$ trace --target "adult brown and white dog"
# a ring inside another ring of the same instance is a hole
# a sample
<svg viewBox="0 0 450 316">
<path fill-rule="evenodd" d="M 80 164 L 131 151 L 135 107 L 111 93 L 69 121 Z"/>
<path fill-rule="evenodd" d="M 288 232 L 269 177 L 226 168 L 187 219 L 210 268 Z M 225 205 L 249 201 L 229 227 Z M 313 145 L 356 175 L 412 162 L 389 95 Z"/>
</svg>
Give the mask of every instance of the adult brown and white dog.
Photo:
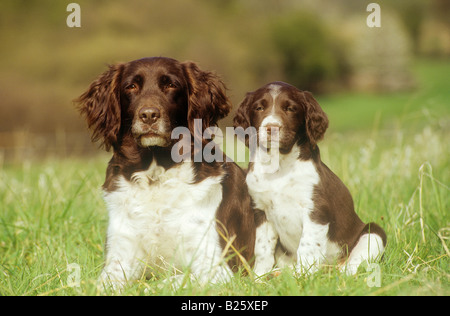
<svg viewBox="0 0 450 316">
<path fill-rule="evenodd" d="M 317 144 L 323 137 L 328 125 L 328 118 L 314 98 L 309 92 L 299 90 L 293 86 L 282 82 L 273 82 L 249 93 L 240 105 L 234 118 L 234 126 L 244 128 L 255 127 L 258 144 L 254 158 L 250 163 L 246 180 L 256 208 L 263 211 L 257 224 L 255 251 L 255 273 L 259 275 L 269 272 L 274 266 L 275 261 L 280 267 L 290 262 L 295 265 L 297 272 L 308 273 L 316 271 L 322 262 L 346 262 L 344 266 L 348 274 L 354 274 L 361 263 L 367 260 L 374 260 L 382 255 L 386 242 L 386 233 L 376 223 L 364 224 L 355 213 L 351 194 L 339 178 L 321 161 L 319 148 Z"/>
<path fill-rule="evenodd" d="M 179 139 L 172 139 L 172 132 L 178 127 L 194 134 L 194 119 L 202 119 L 197 129 L 205 130 L 229 113 L 231 107 L 226 96 L 224 85 L 218 76 L 211 72 L 202 71 L 195 63 L 189 62 L 182 63 L 170 58 L 154 57 L 113 65 L 93 82 L 85 93 L 78 98 L 79 109 L 92 131 L 92 141 L 100 140 L 107 150 L 113 147 L 113 156 L 108 165 L 103 186 L 104 198 L 109 214 L 106 247 L 106 261 L 100 278 L 102 282 L 121 287 L 126 281 L 139 279 L 152 269 L 174 267 L 183 270 L 188 269 L 195 278 L 202 282 L 220 282 L 228 280 L 241 261 L 236 255 L 226 264 L 224 258 L 229 257 L 232 247 L 240 252 L 240 256 L 248 260 L 253 258 L 255 234 L 254 214 L 245 181 L 245 173 L 234 163 L 196 161 L 192 159 L 174 160 L 172 156 L 174 145 Z M 204 138 L 199 146 L 208 144 Z M 191 158 L 196 153 L 192 150 Z M 194 147 L 194 139 L 190 143 Z"/>
</svg>

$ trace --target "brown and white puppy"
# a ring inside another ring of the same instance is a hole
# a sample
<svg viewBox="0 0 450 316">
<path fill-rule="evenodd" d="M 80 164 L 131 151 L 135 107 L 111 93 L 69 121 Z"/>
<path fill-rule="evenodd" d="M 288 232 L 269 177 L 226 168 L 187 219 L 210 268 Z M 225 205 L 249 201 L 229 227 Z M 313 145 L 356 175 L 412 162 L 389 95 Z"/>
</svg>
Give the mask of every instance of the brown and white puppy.
<svg viewBox="0 0 450 316">
<path fill-rule="evenodd" d="M 217 75 L 200 69 L 195 63 L 189 62 L 182 63 L 170 58 L 154 57 L 114 65 L 96 79 L 78 100 L 80 110 L 92 131 L 92 141 L 100 140 L 107 149 L 113 148 L 113 156 L 108 165 L 103 186 L 104 198 L 109 214 L 106 249 L 106 261 L 100 280 L 120 286 L 128 280 L 138 279 L 151 269 L 170 270 L 172 266 L 180 270 L 189 270 L 197 280 L 215 282 L 226 281 L 241 262 L 236 255 L 226 252 L 234 247 L 247 261 L 253 258 L 255 234 L 254 214 L 246 185 L 244 172 L 234 163 L 195 161 L 193 155 L 181 161 L 173 159 L 174 147 L 179 140 L 173 138 L 173 131 L 178 128 L 187 131 L 186 139 L 195 134 L 194 129 L 201 129 L 200 135 L 209 127 L 214 125 L 230 111 L 231 107 L 225 94 L 225 87 Z M 199 146 L 206 146 L 209 141 L 203 140 Z M 201 119 L 201 124 L 195 125 L 195 119 Z M 234 257 L 226 264 L 224 258 Z M 190 141 L 193 150 L 195 141 Z"/>
<path fill-rule="evenodd" d="M 317 144 L 323 137 L 328 125 L 328 118 L 314 98 L 309 92 L 299 90 L 291 85 L 281 82 L 273 82 L 249 93 L 240 105 L 234 118 L 234 126 L 246 129 L 252 126 L 256 128 L 258 144 L 254 158 L 254 162 L 250 162 L 246 180 L 256 208 L 264 212 L 258 221 L 255 249 L 255 273 L 259 275 L 269 272 L 274 266 L 275 261 L 280 267 L 288 262 L 295 264 L 297 272 L 315 272 L 321 263 L 346 261 L 345 268 L 348 274 L 354 274 L 362 262 L 379 258 L 383 253 L 386 242 L 385 232 L 376 223 L 364 224 L 355 212 L 351 195 L 345 185 L 321 160 Z"/>
</svg>

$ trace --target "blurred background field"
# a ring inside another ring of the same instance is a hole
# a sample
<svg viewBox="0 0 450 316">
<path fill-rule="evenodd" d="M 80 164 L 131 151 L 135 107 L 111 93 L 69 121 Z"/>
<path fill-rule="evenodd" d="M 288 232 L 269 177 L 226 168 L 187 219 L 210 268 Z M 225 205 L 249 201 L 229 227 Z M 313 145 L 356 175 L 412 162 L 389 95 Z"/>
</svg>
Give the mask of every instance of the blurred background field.
<svg viewBox="0 0 450 316">
<path fill-rule="evenodd" d="M 51 156 L 62 157 L 98 153 L 96 145 L 91 145 L 84 123 L 73 108 L 72 100 L 81 94 L 95 77 L 105 70 L 107 64 L 132 60 L 147 56 L 169 56 L 181 60 L 196 60 L 204 69 L 213 70 L 222 76 L 228 87 L 231 100 L 236 108 L 246 93 L 270 81 L 283 80 L 314 93 L 330 117 L 332 131 L 363 129 L 374 124 L 391 123 L 393 118 L 407 117 L 410 112 L 424 107 L 443 120 L 449 116 L 450 22 L 450 4 L 444 0 L 417 0 L 381 1 L 381 28 L 370 28 L 366 25 L 368 1 L 352 0 L 341 1 L 279 0 L 194 0 L 146 1 L 140 0 L 78 1 L 81 7 L 81 28 L 69 28 L 66 24 L 68 1 L 38 0 L 5 0 L 0 3 L 0 37 L 2 45 L 0 52 L 0 160 L 16 161 Z M 231 116 L 221 122 L 222 126 L 231 126 Z"/>
<path fill-rule="evenodd" d="M 357 212 L 364 221 L 375 221 L 385 228 L 389 242 L 381 267 L 382 287 L 368 287 L 366 282 L 370 273 L 364 270 L 355 277 L 347 277 L 331 270 L 309 278 L 293 278 L 290 273 L 257 284 L 247 278 L 239 278 L 224 286 L 200 287 L 188 284 L 187 288 L 175 291 L 158 276 L 149 281 L 142 280 L 131 286 L 124 294 L 251 295 L 348 295 L 380 294 L 450 295 L 450 145 L 450 2 L 445 0 L 381 0 L 381 28 L 369 28 L 366 24 L 368 1 L 356 0 L 330 1 L 320 0 L 170 0 L 166 1 L 120 0 L 77 1 L 81 7 L 81 28 L 69 28 L 66 24 L 68 1 L 34 0 L 2 0 L 0 7 L 0 295 L 86 295 L 100 294 L 95 282 L 102 266 L 107 216 L 100 189 L 109 155 L 90 142 L 90 136 L 72 103 L 110 63 L 129 61 L 146 56 L 165 56 L 198 62 L 202 68 L 215 71 L 223 77 L 235 109 L 247 92 L 270 81 L 283 80 L 312 91 L 330 118 L 330 127 L 320 145 L 323 160 L 347 185 L 354 197 Z M 72 262 L 80 266 L 81 282 L 78 288 L 69 284 Z M 222 128 L 232 125 L 232 114 L 220 123 Z"/>
</svg>

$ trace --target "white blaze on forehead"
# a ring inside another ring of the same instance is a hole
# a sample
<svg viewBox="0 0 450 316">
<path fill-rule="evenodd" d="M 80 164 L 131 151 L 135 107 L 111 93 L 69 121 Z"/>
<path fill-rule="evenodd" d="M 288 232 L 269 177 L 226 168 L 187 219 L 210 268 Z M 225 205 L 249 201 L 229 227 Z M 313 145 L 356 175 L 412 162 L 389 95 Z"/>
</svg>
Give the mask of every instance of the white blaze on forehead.
<svg viewBox="0 0 450 316">
<path fill-rule="evenodd" d="M 275 105 L 276 99 L 281 92 L 281 86 L 277 84 L 272 84 L 268 86 L 269 92 L 269 94 L 272 96 L 273 100 L 273 105 Z"/>
<path fill-rule="evenodd" d="M 264 127 L 270 124 L 280 125 L 281 127 L 281 120 L 275 113 L 276 98 L 278 97 L 281 92 L 281 86 L 277 84 L 271 84 L 268 86 L 269 92 L 273 100 L 272 107 L 270 114 L 264 119 L 261 125 L 263 127 Z"/>
</svg>

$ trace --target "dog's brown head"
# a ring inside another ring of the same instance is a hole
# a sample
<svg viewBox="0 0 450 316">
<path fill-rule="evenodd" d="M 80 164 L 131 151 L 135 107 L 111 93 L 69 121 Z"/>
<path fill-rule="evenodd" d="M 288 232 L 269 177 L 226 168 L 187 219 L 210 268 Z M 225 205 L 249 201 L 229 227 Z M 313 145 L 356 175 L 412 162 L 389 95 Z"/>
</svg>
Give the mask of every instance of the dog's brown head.
<svg viewBox="0 0 450 316">
<path fill-rule="evenodd" d="M 269 143 L 271 140 L 277 142 L 280 152 L 285 153 L 289 153 L 295 143 L 300 144 L 309 143 L 312 149 L 316 147 L 316 145 L 323 137 L 328 125 L 328 118 L 310 92 L 299 90 L 293 86 L 283 82 L 274 82 L 266 85 L 253 92 L 249 92 L 239 107 L 234 118 L 234 127 L 241 127 L 245 129 L 251 126 L 256 128 L 258 135 L 258 141 L 265 138 Z"/>
<path fill-rule="evenodd" d="M 86 119 L 89 127 L 92 131 L 92 141 L 100 140 L 108 151 L 112 146 L 115 150 L 121 145 L 124 138 L 133 138 L 139 147 L 166 147 L 172 144 L 171 135 L 173 128 L 180 126 L 188 127 L 190 131 L 194 133 L 194 119 L 202 119 L 202 129 L 216 125 L 218 120 L 227 115 L 231 108 L 225 93 L 225 86 L 218 76 L 210 72 L 201 71 L 195 63 L 189 62 L 181 63 L 173 59 L 161 57 L 140 59 L 126 63 L 113 65 L 93 82 L 85 93 L 78 98 L 79 110 Z"/>
</svg>

